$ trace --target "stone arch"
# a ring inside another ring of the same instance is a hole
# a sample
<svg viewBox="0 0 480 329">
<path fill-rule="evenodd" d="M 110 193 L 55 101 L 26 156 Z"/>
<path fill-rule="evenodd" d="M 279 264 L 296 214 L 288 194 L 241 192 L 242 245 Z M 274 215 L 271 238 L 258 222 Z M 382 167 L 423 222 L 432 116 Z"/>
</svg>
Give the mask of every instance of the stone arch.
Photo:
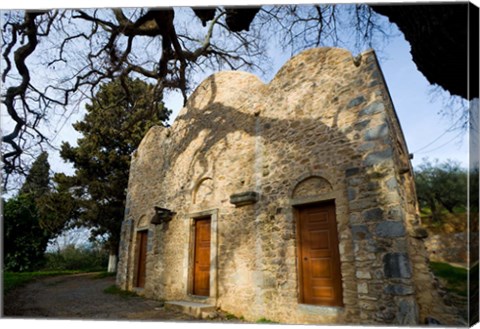
<svg viewBox="0 0 480 329">
<path fill-rule="evenodd" d="M 311 175 L 300 179 L 294 187 L 290 197 L 295 198 L 301 198 L 321 195 L 322 194 L 333 192 L 333 188 L 330 182 L 325 178 L 321 176 L 317 175 Z"/>
<path fill-rule="evenodd" d="M 142 214 L 137 222 L 137 229 L 140 228 L 144 228 L 149 226 L 150 222 L 149 217 L 145 214 Z"/>
<path fill-rule="evenodd" d="M 213 179 L 210 177 L 205 177 L 201 179 L 200 179 L 196 185 L 195 186 L 193 192 L 192 201 L 193 199 L 193 204 L 197 204 L 212 199 L 214 194 Z"/>
</svg>

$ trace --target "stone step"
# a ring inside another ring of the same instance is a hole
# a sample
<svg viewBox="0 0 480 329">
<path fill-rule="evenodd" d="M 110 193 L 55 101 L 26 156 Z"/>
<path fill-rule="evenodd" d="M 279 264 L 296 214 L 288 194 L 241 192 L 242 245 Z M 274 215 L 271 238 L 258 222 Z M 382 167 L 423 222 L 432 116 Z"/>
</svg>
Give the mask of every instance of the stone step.
<svg viewBox="0 0 480 329">
<path fill-rule="evenodd" d="M 165 301 L 165 308 L 168 309 L 181 312 L 195 317 L 200 318 L 206 314 L 216 311 L 216 307 L 212 305 L 200 303 L 185 301 Z"/>
</svg>

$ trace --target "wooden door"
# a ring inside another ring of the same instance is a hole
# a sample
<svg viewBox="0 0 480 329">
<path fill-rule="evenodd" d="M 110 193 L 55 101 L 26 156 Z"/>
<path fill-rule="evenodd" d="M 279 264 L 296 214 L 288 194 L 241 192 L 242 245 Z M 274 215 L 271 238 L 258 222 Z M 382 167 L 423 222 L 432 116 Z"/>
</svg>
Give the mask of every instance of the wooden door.
<svg viewBox="0 0 480 329">
<path fill-rule="evenodd" d="M 148 231 L 144 230 L 146 231 L 141 231 L 137 232 L 137 264 L 136 283 L 136 287 L 145 288 L 146 270 L 146 259 L 147 249 Z"/>
<path fill-rule="evenodd" d="M 194 257 L 193 289 L 193 294 L 201 296 L 209 296 L 210 288 L 210 260 L 211 220 L 208 216 L 208 218 L 197 219 L 195 222 L 195 234 Z"/>
<path fill-rule="evenodd" d="M 313 206 L 306 206 L 298 209 L 298 236 L 299 242 L 298 246 L 300 292 L 301 302 L 308 304 L 335 306 L 342 306 L 342 284 L 340 268 L 340 261 L 338 247 L 338 239 L 335 215 L 335 204 L 332 202 L 322 204 Z"/>
</svg>

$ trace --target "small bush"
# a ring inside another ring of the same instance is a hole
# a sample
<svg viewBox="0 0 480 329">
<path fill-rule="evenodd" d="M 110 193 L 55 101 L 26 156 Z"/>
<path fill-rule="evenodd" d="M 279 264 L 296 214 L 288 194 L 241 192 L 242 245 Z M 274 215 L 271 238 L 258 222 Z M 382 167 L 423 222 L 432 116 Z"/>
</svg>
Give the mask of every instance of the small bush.
<svg viewBox="0 0 480 329">
<path fill-rule="evenodd" d="M 273 321 L 272 321 L 263 317 L 261 318 L 255 322 L 260 324 L 262 323 L 264 324 L 271 323 L 269 324 L 278 323 Z"/>
<path fill-rule="evenodd" d="M 89 248 L 75 247 L 74 245 L 70 245 L 57 252 L 45 253 L 46 261 L 45 270 L 70 270 L 93 271 L 102 271 L 108 266 L 108 254 L 106 251 L 97 249 Z"/>
<path fill-rule="evenodd" d="M 238 317 L 233 314 L 229 313 L 226 313 L 225 315 L 225 319 L 228 320 L 235 320 L 239 319 Z"/>
</svg>

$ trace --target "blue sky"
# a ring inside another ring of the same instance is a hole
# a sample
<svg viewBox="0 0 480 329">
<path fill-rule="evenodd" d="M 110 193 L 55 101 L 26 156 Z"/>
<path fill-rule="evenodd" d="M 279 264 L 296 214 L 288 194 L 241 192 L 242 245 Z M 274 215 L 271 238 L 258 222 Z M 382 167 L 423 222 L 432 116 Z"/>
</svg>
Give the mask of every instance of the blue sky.
<svg viewBox="0 0 480 329">
<path fill-rule="evenodd" d="M 424 76 L 419 72 L 411 59 L 409 44 L 405 41 L 403 35 L 392 40 L 387 50 L 388 58 L 384 59 L 380 58 L 380 64 L 405 136 L 410 153 L 414 153 L 413 166 L 418 165 L 424 157 L 443 159 L 456 159 L 466 166 L 468 162 L 468 143 L 467 132 L 457 129 L 450 129 L 458 120 L 458 116 L 451 117 L 447 112 L 444 116 L 438 113 L 451 110 L 443 103 L 449 99 L 449 93 L 442 91 L 432 93 L 433 88 L 428 82 Z"/>
</svg>

